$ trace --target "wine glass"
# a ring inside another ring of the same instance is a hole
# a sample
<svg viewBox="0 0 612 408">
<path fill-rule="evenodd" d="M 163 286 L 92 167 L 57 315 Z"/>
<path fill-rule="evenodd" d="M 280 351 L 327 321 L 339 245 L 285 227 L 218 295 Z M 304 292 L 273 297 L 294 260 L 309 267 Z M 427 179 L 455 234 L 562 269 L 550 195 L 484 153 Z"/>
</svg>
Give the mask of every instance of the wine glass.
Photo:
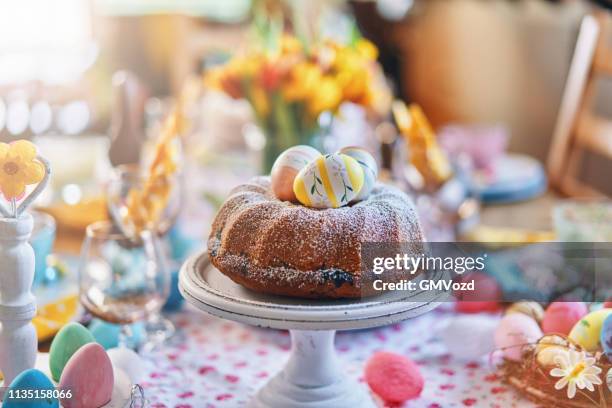
<svg viewBox="0 0 612 408">
<path fill-rule="evenodd" d="M 118 228 L 108 221 L 100 221 L 87 227 L 79 265 L 79 286 L 81 303 L 91 314 L 107 322 L 121 325 L 120 345 L 134 349 L 138 348 L 131 340 L 132 336 L 129 325 L 146 319 L 150 316 L 158 314 L 168 297 L 170 286 L 170 275 L 165 265 L 158 238 L 147 230 L 140 233 L 140 240 L 136 243 L 120 232 Z"/>
<path fill-rule="evenodd" d="M 164 237 L 174 224 L 179 214 L 183 199 L 182 195 L 184 191 L 180 174 L 176 173 L 168 176 L 160 187 L 167 188 L 165 200 L 154 203 L 160 206 L 157 217 L 153 219 L 137 219 L 138 225 L 134 222 L 134 214 L 130 212 L 130 194 L 135 191 L 144 191 L 147 185 L 152 186 L 147 174 L 142 172 L 140 167 L 135 165 L 123 165 L 116 168 L 111 179 L 107 185 L 107 206 L 113 222 L 123 233 L 138 242 L 141 231 L 150 231 L 153 236 Z M 170 338 L 176 332 L 173 323 L 162 316 L 161 313 L 149 315 L 145 325 L 147 336 L 149 342 L 147 346 L 152 347 Z M 160 251 L 160 255 L 165 260 L 167 251 Z M 171 276 L 169 268 L 166 272 Z"/>
</svg>

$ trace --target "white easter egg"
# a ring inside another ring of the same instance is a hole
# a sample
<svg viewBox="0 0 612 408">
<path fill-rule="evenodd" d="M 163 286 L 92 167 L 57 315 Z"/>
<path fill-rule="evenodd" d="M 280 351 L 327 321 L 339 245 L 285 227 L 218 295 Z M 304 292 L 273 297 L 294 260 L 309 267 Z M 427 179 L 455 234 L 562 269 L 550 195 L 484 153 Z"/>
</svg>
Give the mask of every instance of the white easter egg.
<svg viewBox="0 0 612 408">
<path fill-rule="evenodd" d="M 346 205 L 358 195 L 363 185 L 364 179 L 364 171 L 356 160 L 344 154 L 336 153 L 318 157 L 311 162 L 299 172 L 294 181 L 293 190 L 299 202 L 308 207 L 321 208 L 336 208 Z"/>
<path fill-rule="evenodd" d="M 465 361 L 475 360 L 495 350 L 494 336 L 495 330 L 499 323 L 499 318 L 495 316 L 482 314 L 476 314 L 474 315 L 460 315 L 452 319 L 448 325 L 440 331 L 439 336 L 450 354 L 457 359 Z"/>
<path fill-rule="evenodd" d="M 122 370 L 114 367 L 114 382 L 112 396 L 110 402 L 103 408 L 124 408 L 131 402 L 132 386 L 133 384 L 128 375 Z"/>
<path fill-rule="evenodd" d="M 139 383 L 145 377 L 145 369 L 143 360 L 137 353 L 130 349 L 122 347 L 114 348 L 107 350 L 107 353 L 115 370 L 119 369 L 127 374 L 132 383 Z"/>
<path fill-rule="evenodd" d="M 375 185 L 378 175 L 378 166 L 374 157 L 366 149 L 353 146 L 341 148 L 340 153 L 345 154 L 355 159 L 363 169 L 364 173 L 364 181 L 363 186 L 360 192 L 352 201 L 360 201 L 368 197 Z"/>
<path fill-rule="evenodd" d="M 280 154 L 273 165 L 271 172 L 271 183 L 272 191 L 278 199 L 285 201 L 297 201 L 293 189 L 294 180 L 300 170 L 317 157 L 322 154 L 313 147 L 305 145 L 297 145 L 286 150 Z"/>
</svg>

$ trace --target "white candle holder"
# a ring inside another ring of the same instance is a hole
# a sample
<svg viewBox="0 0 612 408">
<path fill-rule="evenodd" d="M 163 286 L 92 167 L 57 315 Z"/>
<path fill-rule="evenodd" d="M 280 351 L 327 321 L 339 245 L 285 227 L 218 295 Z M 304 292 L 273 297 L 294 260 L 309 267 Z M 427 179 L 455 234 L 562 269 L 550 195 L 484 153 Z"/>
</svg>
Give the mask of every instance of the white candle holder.
<svg viewBox="0 0 612 408">
<path fill-rule="evenodd" d="M 0 204 L 0 320 L 1 324 L 0 335 L 0 369 L 4 377 L 4 385 L 8 386 L 18 374 L 35 366 L 37 351 L 37 338 L 35 329 L 31 321 L 36 313 L 36 301 L 31 289 L 34 278 L 35 262 L 34 252 L 28 241 L 33 229 L 33 219 L 30 214 L 24 212 L 27 208 L 46 187 L 50 174 L 50 165 L 43 157 L 36 157 L 45 166 L 45 174 L 42 180 L 26 198 L 17 206 L 15 201 L 12 202 L 12 211 L 8 210 L 4 205 Z"/>
<path fill-rule="evenodd" d="M 17 218 L 0 218 L 0 293 L 0 321 L 2 325 L 0 332 L 0 369 L 4 376 L 5 385 L 10 384 L 14 377 L 23 371 L 34 367 L 37 349 L 37 341 L 35 329 L 31 322 L 36 312 L 35 298 L 31 292 L 31 288 L 34 277 L 34 252 L 28 241 L 33 228 L 33 217 L 26 212 Z"/>
</svg>

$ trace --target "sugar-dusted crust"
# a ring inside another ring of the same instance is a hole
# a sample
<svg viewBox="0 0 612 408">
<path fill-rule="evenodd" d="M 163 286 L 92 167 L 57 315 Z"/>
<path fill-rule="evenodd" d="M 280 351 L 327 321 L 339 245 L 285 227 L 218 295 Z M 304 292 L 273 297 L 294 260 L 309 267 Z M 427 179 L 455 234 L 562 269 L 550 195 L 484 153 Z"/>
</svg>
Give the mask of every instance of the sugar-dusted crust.
<svg viewBox="0 0 612 408">
<path fill-rule="evenodd" d="M 408 243 L 415 253 L 423 253 L 424 239 L 415 210 L 409 198 L 396 188 L 378 183 L 367 199 L 350 206 L 333 209 L 314 209 L 276 199 L 271 192 L 269 177 L 256 177 L 246 184 L 236 187 L 220 209 L 214 221 L 208 243 L 209 256 L 213 265 L 236 282 L 252 290 L 272 294 L 311 298 L 356 298 L 373 294 L 370 283 L 375 277 L 369 272 L 362 272 L 361 257 L 362 244 L 367 242 L 384 243 Z M 385 281 L 399 281 L 407 276 L 386 276 Z"/>
</svg>

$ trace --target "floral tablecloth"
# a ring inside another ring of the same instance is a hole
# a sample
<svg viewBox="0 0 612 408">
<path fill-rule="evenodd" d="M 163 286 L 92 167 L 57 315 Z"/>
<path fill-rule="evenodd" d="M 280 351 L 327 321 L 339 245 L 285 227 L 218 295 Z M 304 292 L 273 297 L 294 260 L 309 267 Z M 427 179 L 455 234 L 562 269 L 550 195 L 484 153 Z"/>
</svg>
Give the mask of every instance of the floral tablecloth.
<svg viewBox="0 0 612 408">
<path fill-rule="evenodd" d="M 244 406 L 257 389 L 281 369 L 289 356 L 290 340 L 289 332 L 257 328 L 209 316 L 187 306 L 183 311 L 171 317 L 178 329 L 178 334 L 164 347 L 147 355 L 148 379 L 142 384 L 152 408 L 191 408 L 236 407 Z M 406 354 L 418 364 L 425 379 L 425 387 L 420 399 L 406 402 L 405 407 L 525 407 L 531 404 L 501 382 L 493 367 L 486 358 L 478 361 L 461 361 L 448 354 L 445 347 L 435 334 L 455 314 L 450 311 L 436 311 L 402 323 L 376 329 L 342 332 L 337 333 L 336 347 L 349 375 L 361 381 L 365 361 L 374 351 L 383 350 Z"/>
</svg>

